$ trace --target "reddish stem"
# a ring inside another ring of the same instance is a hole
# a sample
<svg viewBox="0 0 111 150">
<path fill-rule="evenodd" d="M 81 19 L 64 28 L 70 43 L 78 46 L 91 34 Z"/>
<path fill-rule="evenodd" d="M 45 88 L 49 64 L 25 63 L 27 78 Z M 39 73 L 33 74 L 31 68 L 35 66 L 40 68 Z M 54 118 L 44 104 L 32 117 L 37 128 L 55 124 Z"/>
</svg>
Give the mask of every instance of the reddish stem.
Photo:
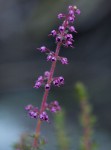
<svg viewBox="0 0 111 150">
<path fill-rule="evenodd" d="M 35 148 L 39 146 L 38 143 L 38 138 L 40 134 L 40 130 L 41 124 L 42 123 L 40 119 L 39 118 L 36 128 L 36 132 L 33 144 L 33 148 L 34 146 Z M 40 109 L 40 113 L 44 111 L 45 110 L 45 106 L 49 92 L 48 88 L 47 90 L 46 88 L 43 96 L 41 107 Z M 48 80 L 47 83 L 48 84 L 50 85 L 53 78 L 54 71 L 56 66 L 57 58 L 56 61 L 52 62 L 52 63 L 50 71 L 50 75 Z M 58 58 L 59 53 L 61 45 L 62 45 L 62 42 L 58 42 L 55 53 L 55 57 Z M 67 24 L 67 18 L 68 18 L 67 16 L 65 22 L 62 23 L 64 24 L 62 24 L 66 30 Z M 64 32 L 62 32 L 61 34 L 63 37 L 64 33 Z"/>
<path fill-rule="evenodd" d="M 33 147 L 38 147 L 38 138 L 40 134 L 41 120 L 39 119 L 37 124 L 35 138 L 34 137 Z M 43 112 L 45 109 L 45 103 L 46 103 L 49 92 L 48 88 L 47 90 L 46 88 L 43 96 L 41 107 L 40 110 L 40 112 Z M 54 61 L 51 66 L 49 80 L 48 78 L 47 84 L 49 84 L 50 85 L 52 80 L 55 68 L 56 66 L 56 62 L 58 61 Z M 60 41 L 57 45 L 55 53 L 55 57 L 57 58 L 59 53 L 60 48 L 62 43 Z"/>
</svg>

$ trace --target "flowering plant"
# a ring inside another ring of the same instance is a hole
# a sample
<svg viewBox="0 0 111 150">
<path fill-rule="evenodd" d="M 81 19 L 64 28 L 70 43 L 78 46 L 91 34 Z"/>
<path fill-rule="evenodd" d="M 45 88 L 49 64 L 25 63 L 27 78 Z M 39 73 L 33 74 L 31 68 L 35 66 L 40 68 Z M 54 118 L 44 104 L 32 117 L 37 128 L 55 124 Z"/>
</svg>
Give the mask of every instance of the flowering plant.
<svg viewBox="0 0 111 150">
<path fill-rule="evenodd" d="M 34 137 L 33 146 L 32 144 L 33 149 L 38 149 L 40 144 L 39 140 L 40 136 L 40 132 L 41 124 L 43 121 L 50 122 L 49 119 L 47 111 L 49 111 L 53 113 L 55 113 L 61 110 L 61 108 L 58 101 L 56 100 L 55 100 L 48 104 L 47 100 L 48 96 L 50 90 L 52 85 L 59 87 L 64 84 L 64 78 L 63 76 L 55 77 L 54 74 L 55 69 L 57 61 L 60 61 L 63 65 L 67 65 L 68 63 L 68 59 L 64 57 L 59 56 L 59 53 L 61 46 L 68 47 L 72 47 L 73 49 L 73 43 L 74 41 L 72 33 L 77 33 L 73 24 L 75 20 L 75 16 L 76 14 L 78 15 L 80 14 L 80 10 L 75 6 L 69 6 L 68 9 L 68 14 L 64 14 L 62 13 L 58 14 L 58 19 L 63 19 L 63 21 L 62 25 L 59 26 L 58 30 L 52 30 L 49 36 L 54 36 L 57 47 L 56 45 L 56 49 L 57 50 L 53 51 L 49 49 L 45 46 L 42 46 L 39 48 L 36 49 L 43 53 L 46 53 L 47 57 L 47 61 L 51 61 L 51 67 L 50 71 L 46 71 L 45 70 L 44 75 L 39 76 L 36 82 L 35 83 L 34 88 L 38 89 L 39 88 L 42 86 L 44 86 L 45 90 L 42 101 L 40 109 L 30 104 L 25 107 L 25 108 L 28 112 L 29 116 L 32 118 L 38 119 L 36 130 Z"/>
</svg>

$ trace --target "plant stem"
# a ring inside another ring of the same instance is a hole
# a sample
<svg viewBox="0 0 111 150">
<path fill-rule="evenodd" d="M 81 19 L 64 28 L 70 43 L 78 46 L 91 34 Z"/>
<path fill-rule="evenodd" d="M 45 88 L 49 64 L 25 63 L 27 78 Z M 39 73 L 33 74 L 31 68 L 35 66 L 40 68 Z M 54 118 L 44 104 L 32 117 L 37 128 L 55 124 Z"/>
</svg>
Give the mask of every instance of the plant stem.
<svg viewBox="0 0 111 150">
<path fill-rule="evenodd" d="M 86 99 L 85 99 L 81 101 L 81 106 L 83 115 L 84 123 L 84 130 L 83 128 L 84 132 L 83 130 L 84 134 L 83 132 L 84 136 L 84 146 L 85 150 L 91 150 L 91 134 L 90 121 L 90 117 L 91 117 L 89 112 L 88 111 L 89 105 Z"/>
<path fill-rule="evenodd" d="M 34 140 L 33 145 L 33 147 L 36 147 L 34 148 L 38 147 L 38 138 L 40 134 L 40 129 L 42 121 L 39 119 L 36 127 L 36 131 Z M 46 103 L 49 92 L 48 88 L 47 90 L 46 88 L 43 96 L 41 107 L 40 109 L 40 113 L 44 111 L 45 109 L 45 103 Z M 48 84 L 50 85 L 53 77 L 56 65 L 57 60 L 53 62 L 52 63 L 50 71 L 50 75 L 48 80 L 47 83 Z M 55 57 L 57 58 L 59 53 L 60 48 L 62 43 L 60 41 L 57 45 L 55 53 Z"/>
</svg>

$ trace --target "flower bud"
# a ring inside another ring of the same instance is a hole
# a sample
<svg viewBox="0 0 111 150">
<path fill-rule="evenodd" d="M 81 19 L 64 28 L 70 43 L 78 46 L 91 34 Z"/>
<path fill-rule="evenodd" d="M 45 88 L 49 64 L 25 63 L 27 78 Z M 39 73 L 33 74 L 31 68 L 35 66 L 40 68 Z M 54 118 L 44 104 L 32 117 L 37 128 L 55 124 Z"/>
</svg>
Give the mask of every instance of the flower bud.
<svg viewBox="0 0 111 150">
<path fill-rule="evenodd" d="M 46 84 L 45 87 L 45 89 L 49 90 L 50 89 L 50 85 L 48 84 Z"/>
</svg>

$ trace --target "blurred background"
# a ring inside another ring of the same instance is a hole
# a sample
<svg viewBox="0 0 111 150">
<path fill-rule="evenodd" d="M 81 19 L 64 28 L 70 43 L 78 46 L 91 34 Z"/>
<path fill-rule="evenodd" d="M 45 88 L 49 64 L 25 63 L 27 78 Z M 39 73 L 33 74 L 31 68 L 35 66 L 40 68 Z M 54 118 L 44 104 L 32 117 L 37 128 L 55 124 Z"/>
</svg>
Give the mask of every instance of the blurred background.
<svg viewBox="0 0 111 150">
<path fill-rule="evenodd" d="M 110 93 L 111 87 L 111 0 L 95 0 L 91 1 L 87 0 L 76 0 L 78 1 L 70 0 L 67 1 L 63 0 L 21 0 L 12 0 L 8 1 L 4 0 L 0 0 L 0 150 L 12 150 L 13 143 L 17 141 L 22 133 L 23 132 L 35 132 L 36 121 L 30 119 L 24 110 L 25 106 L 30 103 L 40 106 L 41 101 L 44 89 L 34 90 L 33 86 L 38 76 L 43 74 L 45 71 L 50 69 L 51 63 L 46 61 L 46 56 L 37 51 L 36 48 L 45 45 L 52 50 L 55 49 L 56 44 L 53 38 L 49 38 L 48 35 L 52 29 L 56 29 L 62 23 L 57 18 L 58 13 L 62 12 L 66 12 L 68 5 L 77 5 L 81 11 L 81 15 L 76 17 L 75 26 L 78 34 L 74 35 L 75 43 L 75 49 L 67 48 L 69 49 L 62 48 L 60 54 L 60 55 L 68 58 L 70 64 L 65 66 L 58 63 L 55 75 L 63 75 L 65 79 L 65 85 L 60 88 L 53 88 L 49 96 L 48 101 L 57 99 L 66 111 L 66 126 L 72 141 L 72 145 L 71 149 L 76 150 L 79 144 L 79 140 L 81 133 L 78 119 L 79 113 L 79 106 L 74 95 L 74 86 L 76 82 L 80 81 L 84 83 L 88 90 L 90 96 L 89 100 L 93 107 L 93 112 L 97 119 L 95 130 L 95 139 L 97 142 L 100 150 L 110 150 L 111 144 L 111 91 Z M 53 122 L 50 124 L 44 123 L 42 127 L 42 134 L 48 137 L 47 149 L 51 149 L 56 150 L 56 142 Z"/>
</svg>

